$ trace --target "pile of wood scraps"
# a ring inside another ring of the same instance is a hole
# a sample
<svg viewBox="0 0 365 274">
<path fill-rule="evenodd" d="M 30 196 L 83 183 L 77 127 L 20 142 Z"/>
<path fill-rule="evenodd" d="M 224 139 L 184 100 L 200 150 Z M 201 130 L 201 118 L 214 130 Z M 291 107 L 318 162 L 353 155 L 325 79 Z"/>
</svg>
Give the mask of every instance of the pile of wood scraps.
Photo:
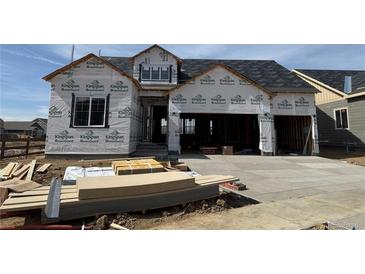
<svg viewBox="0 0 365 274">
<path fill-rule="evenodd" d="M 5 167 L 0 171 L 1 180 L 0 185 L 0 205 L 3 203 L 11 192 L 22 192 L 30 190 L 41 187 L 41 184 L 32 181 L 33 176 L 36 165 L 36 160 L 32 160 L 29 164 L 24 164 L 15 162 L 11 162 Z M 51 164 L 45 164 L 38 168 L 36 172 L 45 172 Z"/>
</svg>

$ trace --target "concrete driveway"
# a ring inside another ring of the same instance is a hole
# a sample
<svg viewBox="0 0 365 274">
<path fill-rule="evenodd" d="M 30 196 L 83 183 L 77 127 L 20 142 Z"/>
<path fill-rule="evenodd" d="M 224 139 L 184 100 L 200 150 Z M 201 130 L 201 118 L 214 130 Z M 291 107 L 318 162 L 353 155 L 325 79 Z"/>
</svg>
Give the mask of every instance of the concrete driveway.
<svg viewBox="0 0 365 274">
<path fill-rule="evenodd" d="M 194 224 L 194 219 L 189 223 L 180 223 L 169 228 L 248 229 L 298 229 L 305 228 L 318 223 L 329 221 L 348 227 L 354 227 L 360 229 L 365 229 L 365 167 L 352 165 L 338 160 L 333 160 L 319 157 L 305 156 L 264 157 L 260 156 L 182 155 L 181 160 L 187 162 L 190 168 L 202 174 L 224 174 L 238 176 L 248 189 L 243 194 L 262 203 L 230 210 L 226 213 L 216 214 L 209 214 L 210 216 L 197 216 Z"/>
</svg>

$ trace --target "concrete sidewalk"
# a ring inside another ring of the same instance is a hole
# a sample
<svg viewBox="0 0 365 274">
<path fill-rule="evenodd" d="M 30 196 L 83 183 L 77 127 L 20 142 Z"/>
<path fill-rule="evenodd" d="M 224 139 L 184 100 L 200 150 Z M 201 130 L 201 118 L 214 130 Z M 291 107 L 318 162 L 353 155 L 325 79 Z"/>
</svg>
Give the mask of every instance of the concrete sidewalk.
<svg viewBox="0 0 365 274">
<path fill-rule="evenodd" d="M 226 174 L 238 176 L 247 186 L 248 190 L 243 192 L 245 196 L 258 200 L 261 204 L 248 206 L 243 208 L 231 209 L 225 212 L 214 214 L 199 215 L 177 223 L 159 227 L 163 229 L 292 229 L 301 229 L 320 223 L 328 221 L 337 223 L 349 227 L 354 226 L 359 229 L 365 229 L 365 168 L 345 163 L 341 161 L 309 156 L 273 157 L 249 156 L 230 156 L 214 155 L 203 157 L 184 155 L 181 159 L 188 163 L 189 167 L 202 174 Z"/>
</svg>

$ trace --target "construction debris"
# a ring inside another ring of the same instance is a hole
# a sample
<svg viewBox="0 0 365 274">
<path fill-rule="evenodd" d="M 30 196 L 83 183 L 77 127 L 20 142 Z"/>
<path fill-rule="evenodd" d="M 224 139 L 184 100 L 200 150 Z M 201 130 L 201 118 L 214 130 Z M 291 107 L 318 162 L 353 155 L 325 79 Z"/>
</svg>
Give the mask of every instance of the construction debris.
<svg viewBox="0 0 365 274">
<path fill-rule="evenodd" d="M 32 160 L 32 162 L 30 164 L 28 172 L 26 178 L 26 180 L 30 181 L 31 179 L 32 181 L 33 174 L 36 164 L 36 160 Z"/>
<path fill-rule="evenodd" d="M 49 163 L 45 163 L 47 164 L 44 164 L 35 171 L 38 173 L 42 173 L 46 172 L 46 170 L 53 164 Z"/>
<path fill-rule="evenodd" d="M 110 226 L 110 228 L 117 230 L 128 230 L 128 228 L 126 228 L 120 225 L 115 223 L 111 223 Z"/>
<path fill-rule="evenodd" d="M 15 166 L 16 168 L 17 164 L 18 163 L 11 162 L 3 169 L 2 169 L 1 173 L 3 177 L 9 177 L 11 174 Z"/>
<path fill-rule="evenodd" d="M 11 175 L 14 177 L 16 177 L 20 179 L 23 177 L 24 177 L 25 174 L 27 174 L 28 170 L 30 167 L 30 165 L 28 164 L 26 165 L 25 165 L 16 171 Z"/>
<path fill-rule="evenodd" d="M 110 222 L 109 224 L 108 216 L 106 215 L 104 215 L 97 219 L 97 220 L 94 226 L 93 225 L 93 229 L 98 230 L 103 230 L 109 228 Z"/>
</svg>

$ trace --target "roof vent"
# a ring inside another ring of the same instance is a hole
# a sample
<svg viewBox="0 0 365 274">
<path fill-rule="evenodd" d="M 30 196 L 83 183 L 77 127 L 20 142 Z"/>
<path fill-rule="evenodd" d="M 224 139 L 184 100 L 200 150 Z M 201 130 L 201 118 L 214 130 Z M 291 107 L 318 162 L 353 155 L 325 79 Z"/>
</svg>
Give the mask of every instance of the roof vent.
<svg viewBox="0 0 365 274">
<path fill-rule="evenodd" d="M 345 76 L 344 83 L 344 92 L 347 93 L 351 93 L 352 89 L 352 77 L 350 76 Z"/>
</svg>

